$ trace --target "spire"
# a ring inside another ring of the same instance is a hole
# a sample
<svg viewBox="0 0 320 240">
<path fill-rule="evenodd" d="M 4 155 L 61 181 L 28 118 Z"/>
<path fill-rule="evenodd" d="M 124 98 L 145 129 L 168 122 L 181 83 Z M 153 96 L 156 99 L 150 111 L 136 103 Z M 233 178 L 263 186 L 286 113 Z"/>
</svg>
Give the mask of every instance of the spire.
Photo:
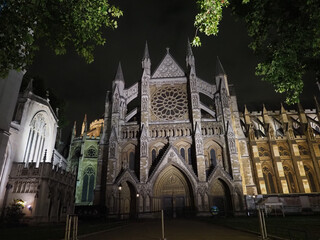
<svg viewBox="0 0 320 240">
<path fill-rule="evenodd" d="M 286 112 L 286 111 L 282 103 L 281 104 L 281 111 L 280 109 L 281 114 L 285 114 Z"/>
<path fill-rule="evenodd" d="M 314 96 L 314 99 L 316 106 L 317 113 L 320 113 L 320 106 L 317 100 L 316 96 Z"/>
<path fill-rule="evenodd" d="M 188 37 L 187 42 L 187 56 L 193 56 L 193 53 L 189 39 Z"/>
<path fill-rule="evenodd" d="M 244 107 L 244 113 L 245 115 L 249 115 L 249 112 L 246 105 Z"/>
<path fill-rule="evenodd" d="M 87 114 L 85 114 L 84 119 L 82 124 L 81 135 L 81 136 L 85 136 L 87 132 Z"/>
<path fill-rule="evenodd" d="M 147 40 L 146 42 L 144 52 L 143 61 L 145 59 L 149 59 L 150 57 L 148 47 Z"/>
<path fill-rule="evenodd" d="M 308 122 L 306 116 L 306 115 L 302 106 L 300 102 L 298 104 L 298 110 L 300 117 L 300 122 L 303 124 L 307 124 Z"/>
<path fill-rule="evenodd" d="M 33 90 L 33 83 L 34 79 L 31 78 L 25 90 L 26 93 L 32 92 Z"/>
<path fill-rule="evenodd" d="M 245 106 L 244 112 L 245 118 L 245 123 L 247 124 L 251 124 L 251 120 L 250 117 L 249 112 L 246 105 Z"/>
<path fill-rule="evenodd" d="M 262 111 L 263 115 L 264 115 L 268 114 L 268 112 L 264 104 L 263 105 L 263 110 Z"/>
<path fill-rule="evenodd" d="M 151 62 L 149 52 L 147 41 L 146 42 L 144 51 L 144 55 L 142 61 L 142 68 L 147 69 L 148 69 L 149 72 L 151 67 Z"/>
<path fill-rule="evenodd" d="M 76 121 L 74 121 L 74 123 L 72 133 L 72 137 L 73 139 L 76 135 Z"/>
<path fill-rule="evenodd" d="M 286 114 L 286 111 L 282 103 L 281 104 L 281 110 L 280 111 L 281 115 L 281 119 L 283 123 L 288 123 L 288 118 Z"/>
<path fill-rule="evenodd" d="M 216 70 L 216 75 L 226 75 L 223 67 L 218 56 L 217 55 Z"/>
<path fill-rule="evenodd" d="M 298 108 L 299 113 L 304 113 L 304 110 L 300 102 L 298 104 L 297 102 Z"/>
<path fill-rule="evenodd" d="M 269 123 L 269 119 L 268 112 L 264 104 L 263 105 L 263 110 L 262 111 L 264 123 L 267 124 Z M 264 127 L 266 128 L 266 124 Z"/>
<path fill-rule="evenodd" d="M 190 44 L 189 37 L 187 40 L 187 44 L 186 61 L 186 65 L 188 69 L 188 67 L 192 68 L 193 73 L 195 74 L 195 60 L 192 49 Z"/>
<path fill-rule="evenodd" d="M 124 80 L 123 74 L 122 70 L 121 63 L 119 60 L 119 63 L 117 71 L 115 78 L 115 80 L 125 81 Z"/>
</svg>

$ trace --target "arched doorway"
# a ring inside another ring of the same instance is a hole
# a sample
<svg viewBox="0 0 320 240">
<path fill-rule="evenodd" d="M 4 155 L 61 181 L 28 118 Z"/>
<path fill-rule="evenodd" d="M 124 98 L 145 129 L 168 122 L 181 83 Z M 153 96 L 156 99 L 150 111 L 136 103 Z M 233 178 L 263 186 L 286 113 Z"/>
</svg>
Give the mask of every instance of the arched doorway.
<svg viewBox="0 0 320 240">
<path fill-rule="evenodd" d="M 119 214 L 120 214 L 125 217 L 135 218 L 137 213 L 137 193 L 135 188 L 132 183 L 131 183 L 127 181 L 121 183 L 121 191 L 119 191 L 119 203 L 120 205 L 118 209 L 120 208 Z"/>
<path fill-rule="evenodd" d="M 154 186 L 153 207 L 154 211 L 163 209 L 168 217 L 180 217 L 192 214 L 194 204 L 193 203 L 193 199 L 192 188 L 190 183 L 186 176 L 177 168 L 173 166 L 169 166 L 159 174 Z"/>
<path fill-rule="evenodd" d="M 210 207 L 215 206 L 219 207 L 219 213 L 222 215 L 227 215 L 232 214 L 233 210 L 232 204 L 232 200 L 229 187 L 228 186 L 223 180 L 219 179 L 217 179 L 214 183 L 210 189 L 209 194 Z"/>
</svg>

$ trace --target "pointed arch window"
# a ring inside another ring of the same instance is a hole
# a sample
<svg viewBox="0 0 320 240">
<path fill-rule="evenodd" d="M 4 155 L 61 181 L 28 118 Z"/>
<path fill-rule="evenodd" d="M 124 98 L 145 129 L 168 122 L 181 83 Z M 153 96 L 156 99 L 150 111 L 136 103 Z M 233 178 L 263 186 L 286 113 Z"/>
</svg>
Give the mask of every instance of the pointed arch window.
<svg viewBox="0 0 320 240">
<path fill-rule="evenodd" d="M 180 149 L 180 154 L 184 160 L 186 160 L 185 155 L 185 149 L 183 148 Z"/>
<path fill-rule="evenodd" d="M 214 149 L 211 149 L 210 152 L 210 165 L 215 167 L 217 165 L 216 158 L 216 153 Z"/>
<path fill-rule="evenodd" d="M 46 129 L 47 123 L 46 125 L 45 119 L 42 113 L 37 113 L 32 119 L 29 126 L 29 134 L 25 151 L 24 156 L 24 161 L 26 165 L 30 162 L 35 162 L 39 164 L 41 158 L 42 158 L 44 150 L 44 146 L 46 135 Z"/>
<path fill-rule="evenodd" d="M 95 179 L 95 172 L 92 166 L 88 166 L 85 170 L 83 176 L 82 196 L 81 199 L 82 202 L 92 202 L 93 200 L 94 183 Z"/>
<path fill-rule="evenodd" d="M 130 152 L 129 157 L 129 169 L 134 171 L 135 169 L 135 156 L 134 152 Z"/>
<path fill-rule="evenodd" d="M 306 174 L 307 180 L 308 180 L 311 192 L 316 192 L 316 187 L 313 175 L 311 169 L 306 165 L 304 165 L 304 167 Z"/>
<path fill-rule="evenodd" d="M 191 166 L 192 162 L 191 151 L 191 147 L 189 147 L 188 150 L 188 164 L 190 164 Z"/>
<path fill-rule="evenodd" d="M 305 156 L 309 155 L 309 152 L 307 148 L 301 145 L 298 145 L 300 155 Z"/>
<path fill-rule="evenodd" d="M 274 180 L 274 178 L 271 172 L 268 167 L 264 167 L 263 170 L 263 176 L 266 186 L 267 192 L 268 194 L 272 193 L 276 193 L 275 185 Z"/>
<path fill-rule="evenodd" d="M 282 146 L 279 146 L 279 155 L 282 156 L 290 156 L 288 149 Z"/>
<path fill-rule="evenodd" d="M 258 150 L 260 158 L 261 157 L 269 157 L 270 155 L 269 151 L 263 147 L 259 147 Z"/>
<path fill-rule="evenodd" d="M 297 191 L 296 186 L 293 175 L 291 169 L 287 166 L 285 166 L 283 167 L 284 171 L 286 180 L 288 185 L 289 191 L 291 193 L 296 193 Z"/>
<path fill-rule="evenodd" d="M 156 158 L 156 151 L 157 150 L 153 149 L 151 154 L 152 156 L 152 162 L 154 162 Z"/>
</svg>

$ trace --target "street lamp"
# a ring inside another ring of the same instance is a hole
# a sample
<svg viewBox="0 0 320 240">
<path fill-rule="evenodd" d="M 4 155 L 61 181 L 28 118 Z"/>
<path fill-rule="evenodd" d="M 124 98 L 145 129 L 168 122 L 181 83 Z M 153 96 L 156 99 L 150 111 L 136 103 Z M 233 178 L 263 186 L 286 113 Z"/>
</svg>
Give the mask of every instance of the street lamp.
<svg viewBox="0 0 320 240">
<path fill-rule="evenodd" d="M 121 198 L 120 200 L 122 187 L 121 182 L 120 185 L 118 187 L 119 198 L 118 213 L 118 217 L 120 220 L 121 214 Z"/>
</svg>

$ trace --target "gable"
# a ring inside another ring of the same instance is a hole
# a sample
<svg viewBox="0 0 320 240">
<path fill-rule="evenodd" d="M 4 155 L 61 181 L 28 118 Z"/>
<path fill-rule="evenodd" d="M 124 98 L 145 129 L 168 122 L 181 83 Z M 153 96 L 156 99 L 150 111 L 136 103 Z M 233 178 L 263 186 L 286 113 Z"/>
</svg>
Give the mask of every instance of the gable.
<svg viewBox="0 0 320 240">
<path fill-rule="evenodd" d="M 153 78 L 165 78 L 184 77 L 185 75 L 185 74 L 181 67 L 180 67 L 170 54 L 168 51 L 167 53 L 160 64 L 157 68 L 152 77 Z"/>
</svg>

